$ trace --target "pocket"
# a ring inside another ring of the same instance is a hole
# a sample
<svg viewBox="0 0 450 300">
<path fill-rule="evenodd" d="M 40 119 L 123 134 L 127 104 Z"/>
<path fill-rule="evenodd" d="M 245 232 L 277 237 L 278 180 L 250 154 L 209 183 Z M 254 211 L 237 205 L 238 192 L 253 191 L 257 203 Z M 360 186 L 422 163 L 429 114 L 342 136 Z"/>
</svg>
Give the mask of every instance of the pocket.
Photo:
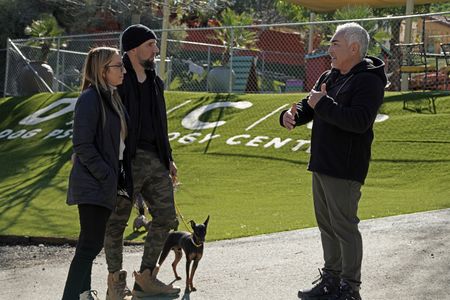
<svg viewBox="0 0 450 300">
<path fill-rule="evenodd" d="M 117 192 L 117 177 L 113 170 L 110 169 L 107 176 L 104 180 L 101 181 L 101 186 L 103 191 L 108 199 L 115 196 Z"/>
<path fill-rule="evenodd" d="M 71 204 L 77 203 L 77 201 L 84 201 L 95 198 L 101 188 L 101 183 L 77 160 L 73 166 L 69 178 L 69 187 L 68 191 Z"/>
</svg>

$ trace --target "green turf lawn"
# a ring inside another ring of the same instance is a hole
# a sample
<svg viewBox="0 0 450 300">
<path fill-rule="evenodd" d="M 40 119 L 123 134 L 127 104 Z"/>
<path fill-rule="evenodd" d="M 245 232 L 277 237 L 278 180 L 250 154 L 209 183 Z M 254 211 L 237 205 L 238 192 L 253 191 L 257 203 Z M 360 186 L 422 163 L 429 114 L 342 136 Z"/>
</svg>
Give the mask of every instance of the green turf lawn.
<svg viewBox="0 0 450 300">
<path fill-rule="evenodd" d="M 210 215 L 208 240 L 225 239 L 315 226 L 311 195 L 311 174 L 306 169 L 308 159 L 307 144 L 297 151 L 290 150 L 298 143 L 294 140 L 309 140 L 311 131 L 304 126 L 289 132 L 278 125 L 278 112 L 247 131 L 250 125 L 283 105 L 297 101 L 301 95 L 294 94 L 240 95 L 220 95 L 201 93 L 167 92 L 167 107 L 171 109 L 190 100 L 187 104 L 169 113 L 169 130 L 174 138 L 171 142 L 181 184 L 175 194 L 176 201 L 185 219 L 200 222 Z M 78 96 L 75 94 L 41 94 L 28 98 L 0 98 L 0 235 L 19 235 L 65 237 L 74 238 L 79 233 L 77 208 L 65 204 L 67 181 L 70 168 L 71 140 L 63 133 L 70 129 L 71 113 L 67 113 L 51 120 L 34 125 L 19 125 L 20 120 L 60 98 Z M 425 104 L 415 104 L 418 111 L 402 110 L 402 98 L 414 96 L 388 92 L 380 112 L 391 117 L 386 121 L 375 124 L 375 137 L 372 162 L 360 204 L 359 216 L 364 219 L 438 209 L 450 207 L 450 96 L 441 97 L 436 101 L 437 115 L 419 109 Z M 250 101 L 252 106 L 246 109 L 229 108 L 213 110 L 202 115 L 199 120 L 206 122 L 226 121 L 225 125 L 203 130 L 188 130 L 181 125 L 181 120 L 196 108 L 218 101 Z M 36 135 L 28 138 L 9 136 L 7 130 L 40 130 Z M 274 138 L 294 139 L 276 150 L 273 146 L 263 147 Z M 144 234 L 134 234 L 129 227 L 126 232 L 126 238 L 142 242 Z M 250 136 L 234 139 L 241 144 L 229 145 L 225 142 L 231 137 L 246 134 Z M 61 129 L 62 133 L 57 137 L 44 138 L 54 129 Z M 186 144 L 186 134 L 199 134 L 192 143 Z M 208 133 L 221 136 L 208 141 L 203 140 Z M 264 136 L 250 146 L 243 145 L 258 136 Z M 58 111 L 61 106 L 40 116 L 47 116 Z"/>
</svg>

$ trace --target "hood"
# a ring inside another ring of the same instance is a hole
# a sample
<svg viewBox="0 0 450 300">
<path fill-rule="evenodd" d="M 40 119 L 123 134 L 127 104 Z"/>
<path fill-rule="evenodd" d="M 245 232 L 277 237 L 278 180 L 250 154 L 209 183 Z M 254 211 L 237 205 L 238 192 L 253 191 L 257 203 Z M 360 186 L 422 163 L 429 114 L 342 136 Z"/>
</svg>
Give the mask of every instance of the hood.
<svg viewBox="0 0 450 300">
<path fill-rule="evenodd" d="M 370 72 L 376 74 L 382 81 L 385 87 L 387 83 L 387 77 L 385 71 L 385 63 L 380 59 L 376 57 L 370 56 L 366 56 L 363 60 L 352 68 L 349 73 L 354 74 L 362 72 Z"/>
</svg>

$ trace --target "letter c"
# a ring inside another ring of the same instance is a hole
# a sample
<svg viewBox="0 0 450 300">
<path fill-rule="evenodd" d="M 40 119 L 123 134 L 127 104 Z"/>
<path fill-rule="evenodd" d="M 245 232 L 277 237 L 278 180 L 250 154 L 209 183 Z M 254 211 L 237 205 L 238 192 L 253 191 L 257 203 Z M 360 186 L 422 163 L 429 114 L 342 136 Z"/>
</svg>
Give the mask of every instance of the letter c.
<svg viewBox="0 0 450 300">
<path fill-rule="evenodd" d="M 224 125 L 227 121 L 208 122 L 204 122 L 199 120 L 200 116 L 206 112 L 218 108 L 227 108 L 229 107 L 241 109 L 246 109 L 252 106 L 252 103 L 247 101 L 240 101 L 238 102 L 217 102 L 198 108 L 194 110 L 184 117 L 181 123 L 184 128 L 192 130 L 199 130 L 218 127 Z"/>
</svg>

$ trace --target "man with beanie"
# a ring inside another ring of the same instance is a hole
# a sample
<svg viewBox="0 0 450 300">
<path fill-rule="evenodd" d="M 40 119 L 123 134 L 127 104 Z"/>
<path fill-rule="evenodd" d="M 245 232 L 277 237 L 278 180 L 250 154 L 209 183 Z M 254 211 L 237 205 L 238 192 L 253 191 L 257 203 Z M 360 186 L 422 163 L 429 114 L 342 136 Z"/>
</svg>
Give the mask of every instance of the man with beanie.
<svg viewBox="0 0 450 300">
<path fill-rule="evenodd" d="M 144 297 L 156 295 L 171 295 L 180 293 L 180 288 L 164 284 L 156 278 L 159 268 L 157 261 L 170 230 L 178 228 L 178 222 L 174 202 L 172 179 L 176 179 L 177 169 L 172 158 L 168 135 L 166 111 L 163 82 L 155 73 L 155 57 L 159 51 L 155 33 L 144 25 L 138 24 L 129 27 L 122 33 L 121 42 L 124 53 L 123 62 L 127 72 L 125 73 L 123 83 L 119 88 L 120 95 L 129 115 L 129 132 L 127 137 L 124 157 L 124 168 L 130 168 L 132 172 L 132 178 L 126 178 L 127 184 L 133 186 L 133 199 L 140 194 L 148 206 L 152 218 L 144 244 L 144 251 L 139 272 L 134 272 L 135 282 L 132 294 L 127 286 L 126 281 L 126 271 L 122 270 L 123 248 L 123 235 L 132 210 L 132 199 L 123 195 L 118 195 L 116 207 L 113 211 L 107 225 L 104 245 L 109 274 L 108 283 L 107 300 L 126 299 L 131 299 L 132 295 L 136 297 Z"/>
</svg>

